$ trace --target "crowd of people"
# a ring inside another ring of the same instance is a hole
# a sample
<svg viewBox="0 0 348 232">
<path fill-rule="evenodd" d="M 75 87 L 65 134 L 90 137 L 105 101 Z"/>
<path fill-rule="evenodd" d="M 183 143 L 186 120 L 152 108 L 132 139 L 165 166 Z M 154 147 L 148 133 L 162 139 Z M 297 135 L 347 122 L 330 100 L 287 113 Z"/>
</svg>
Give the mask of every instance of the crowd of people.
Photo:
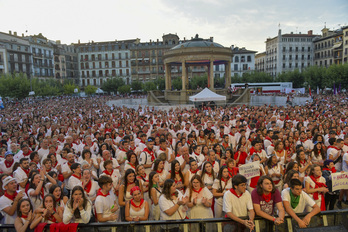
<svg viewBox="0 0 348 232">
<path fill-rule="evenodd" d="M 1 224 L 14 224 L 17 231 L 25 231 L 35 228 L 42 223 L 74 223 L 193 219 L 230 217 L 231 223 L 224 225 L 229 231 L 238 228 L 253 229 L 255 214 L 278 225 L 284 224 L 284 218 L 287 213 L 303 228 L 308 226 L 313 216 L 324 210 L 333 210 L 335 206 L 341 209 L 348 199 L 346 190 L 332 191 L 331 173 L 348 171 L 348 116 L 346 96 L 316 96 L 305 106 L 289 106 L 285 107 L 269 106 L 205 107 L 199 110 L 175 108 L 167 111 L 139 105 L 138 109 L 106 105 L 113 97 L 107 96 L 85 98 L 73 97 L 62 97 L 40 100 L 5 102 L 5 108 L 0 111 L 1 138 L 0 145 L 0 211 L 2 215 Z M 252 162 L 259 162 L 260 175 L 248 179 L 239 173 L 239 167 Z M 297 213 L 309 212 L 306 217 L 300 218 Z M 170 225 L 175 232 L 180 225 Z"/>
</svg>

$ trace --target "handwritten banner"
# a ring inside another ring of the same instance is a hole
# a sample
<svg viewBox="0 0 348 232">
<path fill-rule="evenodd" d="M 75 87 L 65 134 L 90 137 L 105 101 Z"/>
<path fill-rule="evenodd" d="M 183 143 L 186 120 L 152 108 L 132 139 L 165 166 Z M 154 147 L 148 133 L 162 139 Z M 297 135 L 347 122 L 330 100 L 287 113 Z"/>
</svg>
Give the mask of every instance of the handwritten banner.
<svg viewBox="0 0 348 232">
<path fill-rule="evenodd" d="M 343 172 L 345 173 L 334 173 L 331 175 L 332 179 L 332 191 L 334 191 L 342 189 L 348 189 L 348 172 Z"/>
<path fill-rule="evenodd" d="M 248 179 L 251 179 L 253 177 L 260 176 L 260 162 L 258 161 L 256 161 L 254 162 L 239 166 L 239 174 L 243 175 L 244 176 Z"/>
</svg>

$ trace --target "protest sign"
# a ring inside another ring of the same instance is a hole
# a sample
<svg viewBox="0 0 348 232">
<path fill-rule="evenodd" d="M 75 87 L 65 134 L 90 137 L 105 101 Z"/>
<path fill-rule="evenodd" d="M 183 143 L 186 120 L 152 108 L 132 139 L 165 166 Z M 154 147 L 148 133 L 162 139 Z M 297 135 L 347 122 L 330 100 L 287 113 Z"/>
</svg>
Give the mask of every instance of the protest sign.
<svg viewBox="0 0 348 232">
<path fill-rule="evenodd" d="M 251 179 L 253 177 L 260 176 L 260 162 L 258 161 L 256 161 L 254 162 L 239 166 L 239 174 L 243 175 L 244 176 L 248 179 Z"/>
<path fill-rule="evenodd" d="M 348 172 L 343 172 L 345 173 L 332 173 L 331 177 L 332 179 L 332 191 L 334 191 L 342 189 L 348 189 Z"/>
</svg>

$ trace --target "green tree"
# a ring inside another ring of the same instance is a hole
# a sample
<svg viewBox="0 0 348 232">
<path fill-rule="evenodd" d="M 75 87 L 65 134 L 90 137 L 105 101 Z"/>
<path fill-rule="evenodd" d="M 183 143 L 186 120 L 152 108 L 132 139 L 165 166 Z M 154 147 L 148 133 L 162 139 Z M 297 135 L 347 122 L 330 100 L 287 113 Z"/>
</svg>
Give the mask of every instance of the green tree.
<svg viewBox="0 0 348 232">
<path fill-rule="evenodd" d="M 138 81 L 132 81 L 131 86 L 132 90 L 137 91 L 139 91 L 143 89 L 143 85 L 142 82 Z"/>
<path fill-rule="evenodd" d="M 182 88 L 182 79 L 179 77 L 177 78 L 172 79 L 172 89 L 177 90 L 181 90 Z"/>
<path fill-rule="evenodd" d="M 91 95 L 96 93 L 97 87 L 91 85 L 87 85 L 89 86 L 86 86 L 84 90 L 87 95 Z"/>
<path fill-rule="evenodd" d="M 27 97 L 29 93 L 30 89 L 30 82 L 26 75 L 21 73 L 17 73 L 15 74 L 10 74 L 2 75 L 0 78 L 0 90 L 1 96 L 6 97 L 19 98 L 21 99 Z"/>
<path fill-rule="evenodd" d="M 125 85 L 125 83 L 123 79 L 119 77 L 115 77 L 115 78 L 108 79 L 105 83 L 104 81 L 101 88 L 103 91 L 109 92 L 107 93 L 113 92 L 117 92 L 119 87 Z"/>
<path fill-rule="evenodd" d="M 75 89 L 78 88 L 75 84 L 69 82 L 69 83 L 64 84 L 63 89 L 64 87 L 64 94 L 70 95 L 74 94 Z"/>
<path fill-rule="evenodd" d="M 144 91 L 146 92 L 154 90 L 158 89 L 157 88 L 154 82 L 148 81 L 150 82 L 145 82 L 144 87 Z"/>
<path fill-rule="evenodd" d="M 192 89 L 203 88 L 207 87 L 207 74 L 203 74 L 205 75 L 199 76 L 196 75 L 192 77 L 189 84 L 191 90 Z"/>
<path fill-rule="evenodd" d="M 129 85 L 122 85 L 124 86 L 120 86 L 118 89 L 118 92 L 121 94 L 131 93 L 131 86 Z"/>
<path fill-rule="evenodd" d="M 165 88 L 165 82 L 164 78 L 157 78 L 155 81 L 155 85 L 157 86 L 159 90 L 164 90 Z"/>
</svg>

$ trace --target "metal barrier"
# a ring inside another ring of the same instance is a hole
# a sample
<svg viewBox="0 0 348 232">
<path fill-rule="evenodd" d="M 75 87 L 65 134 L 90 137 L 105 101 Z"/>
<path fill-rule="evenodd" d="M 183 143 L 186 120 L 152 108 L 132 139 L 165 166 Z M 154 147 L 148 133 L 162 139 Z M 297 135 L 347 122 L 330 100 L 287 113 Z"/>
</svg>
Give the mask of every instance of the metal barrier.
<svg viewBox="0 0 348 232">
<path fill-rule="evenodd" d="M 216 232 L 231 231 L 229 226 L 236 223 L 232 220 L 225 218 L 214 218 L 210 219 L 188 219 L 182 220 L 154 221 L 132 222 L 102 223 L 97 223 L 79 224 L 78 227 L 79 231 L 86 231 L 91 232 L 95 231 L 130 232 L 155 232 L 159 231 L 168 232 L 174 231 L 189 232 L 200 232 L 198 231 L 207 232 Z M 327 227 L 328 230 L 330 226 L 337 226 L 341 225 L 348 229 L 348 209 L 341 210 L 325 211 L 313 217 L 309 226 L 311 228 L 319 228 Z M 255 217 L 254 221 L 255 223 L 255 232 L 269 232 L 273 231 L 286 232 L 294 232 L 299 231 L 299 229 L 296 221 L 289 216 L 286 216 L 283 224 L 279 226 L 275 226 L 273 222 L 264 219 L 260 217 Z M 14 225 L 6 224 L 0 225 L 0 231 L 14 231 Z M 307 214 L 297 214 L 301 218 Z M 46 226 L 46 231 L 49 231 L 49 225 Z"/>
</svg>

